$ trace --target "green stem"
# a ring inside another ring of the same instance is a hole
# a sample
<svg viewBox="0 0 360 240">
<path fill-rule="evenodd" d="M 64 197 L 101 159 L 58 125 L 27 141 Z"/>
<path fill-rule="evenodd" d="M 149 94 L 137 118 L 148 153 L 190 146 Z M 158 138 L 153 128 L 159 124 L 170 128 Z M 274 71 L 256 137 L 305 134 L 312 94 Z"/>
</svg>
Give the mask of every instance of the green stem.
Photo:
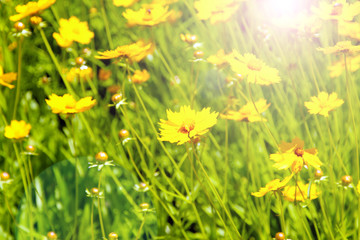
<svg viewBox="0 0 360 240">
<path fill-rule="evenodd" d="M 286 233 L 286 227 L 284 215 L 284 211 L 282 203 L 282 197 L 280 192 L 278 190 L 278 196 L 280 208 L 280 223 L 282 232 L 286 235 L 284 236 L 288 235 Z"/>
<path fill-rule="evenodd" d="M 268 132 L 274 142 L 277 147 L 277 149 L 280 149 L 278 145 L 278 141 L 277 141 L 269 128 L 265 123 L 263 120 L 263 116 L 262 115 L 257 108 L 254 100 L 252 94 L 250 83 L 249 82 L 248 87 L 249 95 L 255 109 L 261 118 L 261 121 L 265 128 Z"/>
<path fill-rule="evenodd" d="M 356 167 L 356 180 L 358 183 L 360 174 L 359 155 L 359 146 L 357 134 L 357 128 L 356 126 L 354 113 L 351 98 L 351 90 L 350 86 L 349 73 L 348 69 L 347 64 L 346 54 L 344 54 L 344 58 L 346 74 L 346 85 L 347 95 L 349 106 L 351 117 L 352 122 L 354 130 L 355 143 L 356 147 L 356 158 L 353 158 L 354 162 L 354 164 Z M 360 212 L 358 215 L 360 221 Z M 360 229 L 359 232 L 360 234 Z"/>
<path fill-rule="evenodd" d="M 199 224 L 202 235 L 203 233 L 204 239 L 206 239 L 206 235 L 204 227 L 199 214 L 196 208 L 195 203 L 195 198 L 192 204 L 194 210 L 195 216 Z M 188 146 L 186 146 L 187 155 L 191 166 L 194 171 L 196 173 L 195 169 L 193 165 L 193 159 L 190 155 Z M 192 193 L 194 193 L 195 189 L 194 191 L 193 177 L 191 177 L 192 185 Z M 193 172 L 193 171 L 191 171 L 191 175 Z M 194 145 L 193 146 L 194 148 Z"/>
<path fill-rule="evenodd" d="M 78 200 L 79 176 L 78 172 L 79 160 L 76 155 L 76 147 L 75 132 L 74 121 L 71 121 L 72 132 L 73 138 L 73 144 L 75 163 L 75 197 L 74 216 L 74 232 L 73 239 L 78 239 L 76 238 L 77 234 L 77 218 L 78 204 Z"/>
<path fill-rule="evenodd" d="M 45 35 L 45 34 L 41 28 L 39 30 L 44 43 L 49 54 L 60 76 L 65 86 L 69 93 L 73 96 L 77 96 L 71 87 L 69 83 L 63 75 L 62 72 L 60 65 L 57 60 L 53 51 Z"/>
<path fill-rule="evenodd" d="M 325 223 L 328 229 L 330 236 L 332 240 L 336 240 L 335 239 L 332 232 L 333 228 L 330 223 L 328 218 L 324 207 L 324 203 L 321 194 L 319 197 L 320 208 L 322 213 L 325 220 Z"/>
<path fill-rule="evenodd" d="M 14 106 L 13 112 L 12 119 L 16 119 L 17 108 L 19 103 L 21 86 L 21 69 L 22 57 L 21 59 L 22 53 L 22 43 L 23 39 L 21 36 L 18 40 L 18 68 L 17 77 L 16 92 Z"/>
<path fill-rule="evenodd" d="M 91 226 L 92 240 L 95 240 L 94 225 L 93 220 L 94 216 L 93 218 L 94 210 L 94 201 L 92 198 L 91 211 Z"/>
<path fill-rule="evenodd" d="M 143 219 L 137 234 L 136 239 L 137 240 L 140 238 L 141 231 L 145 223 L 146 217 L 146 213 L 144 213 Z"/>
<path fill-rule="evenodd" d="M 110 48 L 111 49 L 113 49 L 114 48 L 112 40 L 109 26 L 109 22 L 108 22 L 106 13 L 105 9 L 104 0 L 99 1 L 101 2 L 101 14 L 104 22 L 105 28 L 105 30 L 107 38 Z"/>
<path fill-rule="evenodd" d="M 100 201 L 100 197 L 98 197 L 98 208 L 99 218 L 102 235 L 102 238 L 105 239 L 106 239 L 105 234 L 104 226 L 102 216 Z M 99 177 L 98 188 L 98 189 L 100 193 L 100 189 L 102 176 L 103 171 L 102 170 Z"/>
<path fill-rule="evenodd" d="M 201 186 L 204 191 L 204 192 L 207 197 L 207 198 L 212 206 L 215 210 L 217 214 L 225 229 L 225 230 L 229 235 L 230 239 L 233 239 L 230 232 L 229 232 L 228 228 L 223 219 L 219 211 L 211 199 L 210 195 L 209 195 L 207 190 L 206 189 L 197 172 L 194 166 L 193 162 L 191 162 L 191 166 L 195 175 L 199 182 Z"/>
<path fill-rule="evenodd" d="M 211 188 L 211 189 L 219 202 L 221 206 L 225 212 L 230 221 L 231 225 L 235 231 L 236 234 L 239 239 L 242 239 L 241 235 L 236 226 L 228 210 L 224 204 L 220 196 L 212 182 L 205 169 L 201 162 L 198 158 L 196 152 L 195 155 L 196 159 L 197 157 L 197 161 L 206 178 L 207 181 Z"/>
</svg>

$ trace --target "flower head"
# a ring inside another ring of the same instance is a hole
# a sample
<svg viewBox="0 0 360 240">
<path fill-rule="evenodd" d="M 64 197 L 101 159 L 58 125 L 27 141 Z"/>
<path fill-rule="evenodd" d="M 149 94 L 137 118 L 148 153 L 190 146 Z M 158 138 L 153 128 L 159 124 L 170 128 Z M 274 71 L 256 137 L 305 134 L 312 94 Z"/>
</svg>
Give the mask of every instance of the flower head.
<svg viewBox="0 0 360 240">
<path fill-rule="evenodd" d="M 40 0 L 37 2 L 31 1 L 29 2 L 25 5 L 17 5 L 15 9 L 18 14 L 11 16 L 10 15 L 10 20 L 15 22 L 20 20 L 28 16 L 39 14 L 39 12 L 48 8 L 56 2 L 56 0 Z"/>
<path fill-rule="evenodd" d="M 231 53 L 227 55 L 225 53 L 223 49 L 221 49 L 214 55 L 212 55 L 207 58 L 207 61 L 212 64 L 213 64 L 219 68 L 221 68 L 227 65 L 228 64 L 227 57 L 231 56 Z"/>
<path fill-rule="evenodd" d="M 316 96 L 311 97 L 311 102 L 305 102 L 305 105 L 307 109 L 308 107 L 308 112 L 312 114 L 319 114 L 328 117 L 328 113 L 341 105 L 345 102 L 341 99 L 339 99 L 338 100 L 336 92 L 329 94 L 325 92 L 320 92 L 317 98 Z"/>
<path fill-rule="evenodd" d="M 258 59 L 252 54 L 245 54 L 242 56 L 235 49 L 233 53 L 229 58 L 228 56 L 228 61 L 230 65 L 232 70 L 236 73 L 241 74 L 248 79 L 246 80 L 251 83 L 255 83 L 261 85 L 268 85 L 280 82 L 281 80 L 278 74 L 278 70 L 274 68 L 269 67 L 262 61 Z"/>
<path fill-rule="evenodd" d="M 360 40 L 360 24 L 357 22 L 353 22 L 339 21 L 338 24 L 338 34 L 341 35 L 345 36 L 358 40 Z"/>
<path fill-rule="evenodd" d="M 286 186 L 282 192 L 285 200 L 293 202 L 295 201 L 299 201 L 303 202 L 308 199 L 311 200 L 318 198 L 319 194 L 321 193 L 317 191 L 317 188 L 315 184 L 309 185 L 310 184 L 305 184 L 301 182 L 297 182 L 295 186 Z"/>
<path fill-rule="evenodd" d="M 17 73 L 12 72 L 4 74 L 3 71 L 3 69 L 0 65 L 0 85 L 2 85 L 8 87 L 8 88 L 13 89 L 15 86 L 11 84 L 9 84 L 17 79 Z"/>
<path fill-rule="evenodd" d="M 86 22 L 80 22 L 80 21 L 77 17 L 73 16 L 69 18 L 71 19 L 60 19 L 60 25 L 59 32 L 61 33 L 53 33 L 53 36 L 57 42 L 60 47 L 64 47 L 65 48 L 71 46 L 74 41 L 83 44 L 88 44 L 90 43 L 92 38 L 94 38 L 94 33 L 89 30 L 88 23 Z"/>
<path fill-rule="evenodd" d="M 31 125 L 22 120 L 21 121 L 13 120 L 12 120 L 10 125 L 5 127 L 5 137 L 9 139 L 20 139 L 24 138 L 28 136 L 31 129 Z"/>
<path fill-rule="evenodd" d="M 281 170 L 283 169 L 287 169 L 291 167 L 292 172 L 296 173 L 300 171 L 303 166 L 312 166 L 318 169 L 322 164 L 322 163 L 317 156 L 317 149 L 313 148 L 314 149 L 304 149 L 304 141 L 300 140 L 299 138 L 295 137 L 291 143 L 282 142 L 279 146 L 280 152 L 274 154 L 270 154 L 270 159 L 275 161 L 274 167 Z"/>
<path fill-rule="evenodd" d="M 261 117 L 259 113 L 261 113 L 267 110 L 271 103 L 267 104 L 265 99 L 261 99 L 256 102 L 255 101 L 255 105 L 251 102 L 248 103 L 239 110 L 237 111 L 228 111 L 226 115 L 221 114 L 221 117 L 225 119 L 229 119 L 239 121 L 246 121 L 251 122 L 262 121 L 266 121 L 266 119 Z"/>
<path fill-rule="evenodd" d="M 125 12 L 123 12 L 123 16 L 128 20 L 127 25 L 131 27 L 136 25 L 149 26 L 153 26 L 163 22 L 166 22 L 169 16 L 174 12 L 173 10 L 169 11 L 168 10 L 168 6 L 163 6 L 160 4 L 153 4 L 148 6 L 148 8 L 144 8 L 144 7 L 137 11 L 131 10 L 133 9 L 128 9 L 127 8 Z"/>
<path fill-rule="evenodd" d="M 69 82 L 73 82 L 76 80 L 87 82 L 88 80 L 93 78 L 93 72 L 92 68 L 85 65 L 80 66 L 82 67 L 73 67 L 68 71 L 69 70 L 65 69 L 66 80 Z"/>
<path fill-rule="evenodd" d="M 285 178 L 284 180 L 280 181 L 280 179 L 275 179 L 266 184 L 266 186 L 262 188 L 257 192 L 252 193 L 250 194 L 256 197 L 262 197 L 266 194 L 271 191 L 276 191 L 280 189 L 284 188 L 291 179 L 293 175 L 292 173 L 291 175 Z"/>
<path fill-rule="evenodd" d="M 53 94 L 48 97 L 50 98 L 45 100 L 47 104 L 51 107 L 53 113 L 59 114 L 61 113 L 66 114 L 70 114 L 82 112 L 92 108 L 96 103 L 96 100 L 93 100 L 92 97 L 87 97 L 83 98 L 78 101 L 77 101 L 69 94 L 65 94 L 62 96 L 58 96 L 55 94 Z"/>
<path fill-rule="evenodd" d="M 360 2 L 356 2 L 352 4 L 347 3 L 346 0 L 337 0 L 330 3 L 322 2 L 320 3 L 318 8 L 314 7 L 312 9 L 313 12 L 320 18 L 327 20 L 352 21 L 354 17 L 360 14 Z"/>
<path fill-rule="evenodd" d="M 139 84 L 145 82 L 150 78 L 150 74 L 148 73 L 146 69 L 141 70 L 143 71 L 137 70 L 136 69 L 133 76 L 129 76 L 129 77 L 133 83 L 137 83 Z"/>
<path fill-rule="evenodd" d="M 120 7 L 121 6 L 126 8 L 131 6 L 135 3 L 139 1 L 140 0 L 114 0 L 112 1 L 114 6 Z"/>
<path fill-rule="evenodd" d="M 335 62 L 330 66 L 328 68 L 330 77 L 333 78 L 340 76 L 345 70 L 345 63 L 343 59 L 339 59 L 341 60 Z M 346 58 L 348 70 L 351 72 L 356 72 L 360 67 L 360 55 L 352 57 L 350 56 Z"/>
<path fill-rule="evenodd" d="M 339 41 L 341 42 L 337 42 L 335 46 L 331 47 L 323 48 L 317 48 L 318 51 L 321 51 L 326 54 L 331 54 L 336 53 L 334 54 L 346 53 L 350 53 L 348 54 L 359 52 L 360 50 L 360 46 L 356 46 L 352 45 L 351 41 Z"/>
<path fill-rule="evenodd" d="M 152 43 L 145 44 L 145 43 L 141 40 L 137 42 L 132 44 L 120 46 L 118 47 L 114 50 L 108 50 L 104 52 L 98 52 L 99 56 L 95 56 L 95 58 L 100 59 L 107 59 L 122 58 L 127 57 L 131 62 L 135 61 L 136 62 L 142 61 L 141 60 L 147 56 L 147 55 L 152 53 L 154 49 Z"/>
<path fill-rule="evenodd" d="M 216 0 L 200 0 L 194 2 L 194 8 L 198 11 L 197 15 L 201 20 L 205 20 L 210 19 L 210 23 L 213 24 L 219 22 L 223 22 L 229 20 L 229 19 L 238 9 L 240 5 L 239 4 L 240 0 L 224 0 L 220 1 Z"/>
<path fill-rule="evenodd" d="M 172 143 L 176 143 L 180 145 L 208 132 L 210 127 L 214 126 L 217 121 L 218 112 L 210 112 L 210 108 L 205 108 L 199 112 L 192 110 L 190 106 L 183 106 L 180 108 L 180 112 L 172 112 L 171 110 L 167 110 L 167 114 L 168 120 L 160 120 L 160 136 L 159 140 L 164 141 L 168 141 Z"/>
</svg>

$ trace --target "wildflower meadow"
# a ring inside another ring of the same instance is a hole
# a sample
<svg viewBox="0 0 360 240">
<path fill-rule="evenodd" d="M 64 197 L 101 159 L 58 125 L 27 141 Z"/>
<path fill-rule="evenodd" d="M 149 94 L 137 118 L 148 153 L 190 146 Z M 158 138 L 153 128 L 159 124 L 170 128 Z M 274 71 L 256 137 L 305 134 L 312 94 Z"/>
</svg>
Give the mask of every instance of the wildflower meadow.
<svg viewBox="0 0 360 240">
<path fill-rule="evenodd" d="M 359 156 L 360 134 L 360 1 L 346 0 L 103 0 L 96 1 L 85 0 L 0 0 L 0 240 L 92 240 L 149 239 L 190 240 L 194 239 L 255 240 L 329 240 L 360 239 L 360 160 Z"/>
</svg>

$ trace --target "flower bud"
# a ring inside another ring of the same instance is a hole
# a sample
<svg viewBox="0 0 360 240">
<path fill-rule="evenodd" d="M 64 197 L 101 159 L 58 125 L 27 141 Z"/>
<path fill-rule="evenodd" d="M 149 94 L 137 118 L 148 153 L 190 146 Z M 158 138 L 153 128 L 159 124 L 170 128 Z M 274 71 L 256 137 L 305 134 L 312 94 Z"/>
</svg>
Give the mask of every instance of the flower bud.
<svg viewBox="0 0 360 240">
<path fill-rule="evenodd" d="M 57 238 L 57 234 L 55 232 L 51 231 L 47 233 L 47 238 L 50 240 L 51 239 L 52 240 L 56 240 Z"/>
<path fill-rule="evenodd" d="M 278 232 L 277 234 L 276 232 L 275 239 L 278 240 L 285 240 L 285 234 L 282 232 Z"/>
<path fill-rule="evenodd" d="M 129 134 L 128 130 L 125 129 L 121 129 L 119 132 L 119 137 L 123 139 L 127 138 L 128 136 L 129 138 Z"/>
<path fill-rule="evenodd" d="M 18 31 L 20 32 L 21 31 L 25 29 L 25 27 L 24 23 L 20 22 L 16 22 L 14 25 L 14 28 Z"/>
<path fill-rule="evenodd" d="M 321 169 L 317 169 L 315 172 L 315 177 L 316 179 L 320 179 L 323 175 L 323 171 Z"/>
<path fill-rule="evenodd" d="M 108 235 L 109 239 L 110 240 L 118 240 L 118 234 L 114 233 L 116 232 L 112 232 Z"/>
<path fill-rule="evenodd" d="M 353 180 L 351 176 L 349 175 L 344 175 L 341 179 L 343 187 L 344 186 L 349 186 L 352 182 Z"/>
<path fill-rule="evenodd" d="M 144 211 L 149 209 L 150 205 L 148 203 L 144 202 L 145 203 L 142 203 L 139 205 L 142 210 L 144 210 Z"/>
<path fill-rule="evenodd" d="M 35 152 L 35 147 L 32 145 L 27 145 L 25 148 L 27 152 L 31 152 L 31 153 Z"/>
<path fill-rule="evenodd" d="M 114 94 L 111 98 L 112 102 L 116 104 L 117 103 L 121 101 L 122 99 L 122 94 L 120 93 L 116 94 Z"/>
<path fill-rule="evenodd" d="M 96 160 L 102 162 L 104 162 L 108 160 L 108 156 L 106 152 L 98 152 L 95 157 Z"/>
<path fill-rule="evenodd" d="M 204 52 L 200 50 L 194 52 L 194 57 L 196 58 L 200 58 L 204 56 Z"/>
<path fill-rule="evenodd" d="M 30 19 L 31 24 L 36 26 L 40 24 L 41 23 L 43 19 L 39 16 L 32 16 Z"/>
<path fill-rule="evenodd" d="M 85 60 L 81 57 L 77 57 L 75 60 L 76 65 L 80 66 L 84 64 L 85 64 Z"/>
<path fill-rule="evenodd" d="M 0 178 L 2 181 L 6 181 L 10 179 L 10 177 L 9 173 L 5 172 L 3 172 L 0 174 Z"/>
<path fill-rule="evenodd" d="M 93 188 L 91 188 L 91 194 L 96 195 L 100 194 L 99 193 L 99 189 L 95 187 Z"/>
</svg>

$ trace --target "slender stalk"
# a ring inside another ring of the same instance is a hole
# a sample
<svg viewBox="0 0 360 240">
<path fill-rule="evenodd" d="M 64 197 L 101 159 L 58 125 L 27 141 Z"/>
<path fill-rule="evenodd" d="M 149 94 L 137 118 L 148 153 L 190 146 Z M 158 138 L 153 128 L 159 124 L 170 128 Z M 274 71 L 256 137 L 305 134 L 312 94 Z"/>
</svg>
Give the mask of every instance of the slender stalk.
<svg viewBox="0 0 360 240">
<path fill-rule="evenodd" d="M 193 170 L 195 175 L 199 182 L 201 186 L 204 191 L 204 192 L 207 197 L 207 198 L 217 214 L 225 229 L 225 230 L 229 235 L 230 239 L 233 239 L 231 234 L 221 215 L 219 211 L 211 199 L 211 198 L 208 193 L 206 189 L 197 172 L 194 166 L 193 162 L 191 162 L 191 166 Z"/>
<path fill-rule="evenodd" d="M 359 154 L 359 145 L 357 133 L 357 128 L 356 126 L 354 112 L 352 104 L 350 82 L 350 78 L 348 69 L 347 65 L 347 61 L 346 54 L 344 54 L 344 59 L 346 74 L 346 86 L 348 102 L 351 116 L 352 124 L 353 124 L 355 141 L 356 151 L 356 158 L 353 158 L 355 167 L 356 167 L 356 179 L 357 183 L 359 181 L 360 173 Z M 359 222 L 360 220 L 360 211 L 358 215 L 359 217 Z M 360 227 L 359 229 L 359 235 L 360 233 Z"/>
<path fill-rule="evenodd" d="M 210 185 L 211 189 L 222 207 L 226 214 L 229 219 L 231 225 L 235 231 L 236 234 L 239 239 L 242 239 L 241 235 L 236 226 L 230 214 L 230 213 L 224 204 L 218 192 L 213 184 L 204 167 L 197 155 L 195 152 L 195 156 L 199 165 L 205 176 L 208 184 Z"/>
<path fill-rule="evenodd" d="M 286 227 L 284 215 L 284 211 L 282 203 L 282 199 L 281 192 L 279 191 L 277 191 L 279 201 L 280 209 L 280 223 L 282 232 L 286 235 L 284 236 L 288 235 L 286 233 Z"/>
<path fill-rule="evenodd" d="M 19 153 L 19 150 L 15 141 L 14 140 L 13 145 L 16 157 L 18 162 L 22 180 L 24 188 L 28 206 L 29 207 L 28 211 L 29 217 L 29 226 L 31 239 L 33 239 L 33 230 L 32 213 L 32 209 L 30 201 L 31 201 L 31 197 L 29 194 L 29 183 L 27 183 L 27 179 L 26 174 L 25 164 L 21 157 Z"/>
<path fill-rule="evenodd" d="M 94 217 L 94 201 L 92 198 L 91 209 L 91 226 L 92 240 L 95 240 L 94 225 L 93 219 Z"/>
<path fill-rule="evenodd" d="M 20 37 L 18 40 L 18 68 L 17 77 L 16 92 L 14 106 L 13 112 L 12 119 L 16 119 L 17 108 L 19 103 L 21 86 L 21 75 L 22 55 L 22 47 L 23 37 Z"/>
<path fill-rule="evenodd" d="M 192 203 L 192 204 L 197 221 L 198 221 L 201 232 L 203 234 L 204 238 L 205 239 L 206 239 L 206 235 L 204 227 L 195 205 L 195 199 Z M 186 146 L 187 155 L 191 166 L 194 170 L 195 172 L 195 168 L 193 166 L 193 159 L 189 156 L 191 155 L 188 146 Z M 192 183 L 192 193 L 194 193 L 194 186 Z M 194 180 L 192 179 L 191 179 L 192 181 Z M 192 170 L 191 173 L 193 172 Z"/>
<path fill-rule="evenodd" d="M 320 208 L 322 213 L 325 220 L 325 223 L 328 229 L 328 231 L 332 240 L 336 240 L 335 239 L 332 232 L 333 228 L 330 223 L 326 213 L 326 211 L 324 207 L 324 203 L 321 194 L 319 197 Z"/>
<path fill-rule="evenodd" d="M 261 118 L 261 121 L 265 128 L 268 132 L 270 136 L 274 142 L 278 149 L 279 149 L 278 142 L 269 128 L 265 123 L 262 118 L 263 118 L 262 115 L 257 108 L 253 98 L 250 84 L 249 82 L 248 87 L 249 95 L 255 109 Z"/>
<path fill-rule="evenodd" d="M 102 234 L 102 238 L 105 239 L 106 239 L 105 234 L 104 226 L 102 216 L 100 201 L 100 197 L 98 197 L 98 206 L 99 220 Z M 100 173 L 98 184 L 98 189 L 100 193 L 100 191 L 101 181 L 103 172 L 102 170 Z"/>
<path fill-rule="evenodd" d="M 69 93 L 74 96 L 77 96 L 73 90 L 69 83 L 63 75 L 60 65 L 47 39 L 43 30 L 43 29 L 40 28 L 39 31 L 43 41 L 50 56 L 65 86 Z"/>
<path fill-rule="evenodd" d="M 145 223 L 146 217 L 146 213 L 145 211 L 142 222 L 139 229 L 137 234 L 136 239 L 137 240 L 140 238 L 141 231 Z"/>
<path fill-rule="evenodd" d="M 74 232 L 73 239 L 77 239 L 77 219 L 78 203 L 78 199 L 79 177 L 78 168 L 79 164 L 79 160 L 76 155 L 76 147 L 75 130 L 73 118 L 71 122 L 71 123 L 73 139 L 73 144 L 75 163 L 75 194 L 74 219 Z M 70 116 L 73 117 L 75 116 Z"/>
<path fill-rule="evenodd" d="M 109 26 L 109 22 L 108 22 L 106 13 L 105 8 L 104 0 L 102 0 L 100 1 L 101 5 L 101 14 L 104 22 L 106 35 L 110 48 L 112 49 L 114 48 L 112 40 Z"/>
</svg>

